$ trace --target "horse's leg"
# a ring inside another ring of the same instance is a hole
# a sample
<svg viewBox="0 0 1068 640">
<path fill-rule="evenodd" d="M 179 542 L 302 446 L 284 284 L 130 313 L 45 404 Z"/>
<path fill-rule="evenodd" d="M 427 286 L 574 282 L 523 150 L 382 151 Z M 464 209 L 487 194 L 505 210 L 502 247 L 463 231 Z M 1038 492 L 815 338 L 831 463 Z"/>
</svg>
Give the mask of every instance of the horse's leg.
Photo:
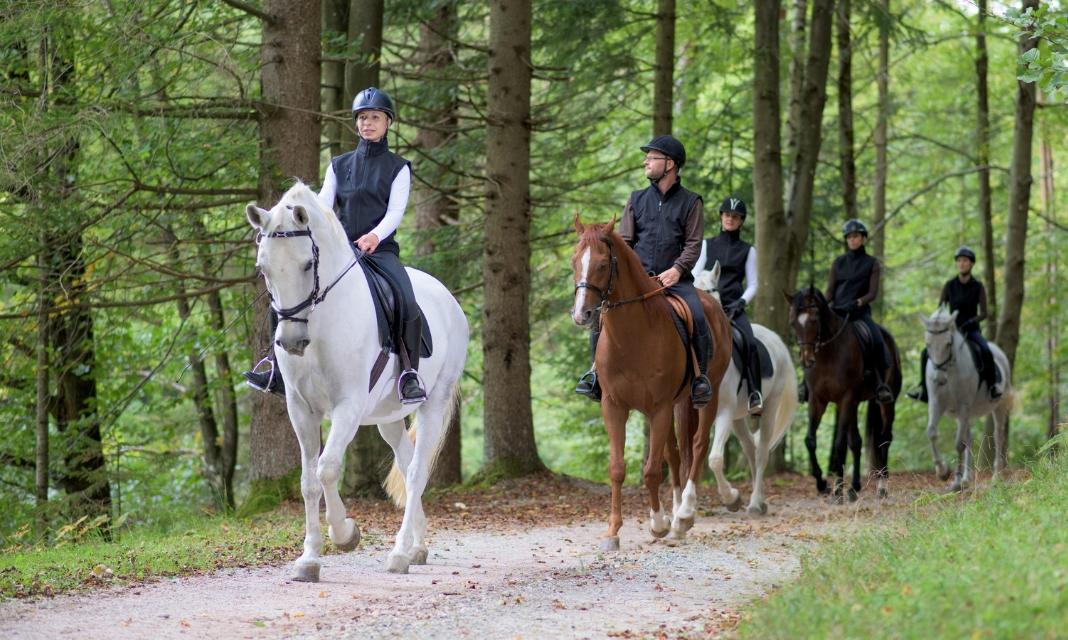
<svg viewBox="0 0 1068 640">
<path fill-rule="evenodd" d="M 957 419 L 956 444 L 956 449 L 958 457 L 958 462 L 955 475 L 953 480 L 947 488 L 947 492 L 958 492 L 964 489 L 966 485 L 966 463 L 971 459 L 967 456 L 968 440 L 964 432 L 969 429 L 968 419 L 965 416 L 966 409 L 961 411 Z"/>
<path fill-rule="evenodd" d="M 338 491 L 338 485 L 341 478 L 342 462 L 346 450 L 359 428 L 359 421 L 363 414 L 362 407 L 349 403 L 336 407 L 331 416 L 331 427 L 323 450 L 318 460 L 317 475 L 322 485 L 325 497 L 329 537 L 340 550 L 347 551 L 355 548 L 360 538 L 360 532 L 354 520 L 346 517 L 345 507 Z"/>
<path fill-rule="evenodd" d="M 835 430 L 828 473 L 832 478 L 833 486 L 832 503 L 839 504 L 843 503 L 844 474 L 845 462 L 850 434 L 850 429 L 856 429 L 857 403 L 850 393 L 837 402 Z"/>
<path fill-rule="evenodd" d="M 888 494 L 888 485 L 889 473 L 888 468 L 889 450 L 893 437 L 893 423 L 895 419 L 896 409 L 895 404 L 877 405 L 881 418 L 881 423 L 877 432 L 872 432 L 871 437 L 876 438 L 871 447 L 873 454 L 873 467 L 876 472 L 877 484 L 877 493 L 880 498 L 885 498 Z"/>
<path fill-rule="evenodd" d="M 666 440 L 664 452 L 664 458 L 668 464 L 672 486 L 672 514 L 673 518 L 677 514 L 682 502 L 682 487 L 680 471 L 680 456 L 676 438 L 673 433 Z M 677 413 L 676 418 L 676 424 L 682 421 L 681 417 Z"/>
<path fill-rule="evenodd" d="M 938 423 L 942 414 L 942 409 L 934 393 L 929 396 L 927 435 L 930 442 L 935 464 L 935 471 L 939 478 L 944 481 L 948 479 L 950 474 L 950 470 L 943 459 L 938 448 Z"/>
<path fill-rule="evenodd" d="M 649 453 L 643 472 L 643 479 L 649 496 L 650 514 L 650 531 L 654 537 L 661 538 L 669 532 L 671 524 L 669 518 L 664 514 L 659 496 L 659 492 L 662 476 L 663 451 L 667 437 L 674 437 L 673 422 L 673 406 L 659 408 L 656 412 L 649 417 L 650 430 L 649 437 Z M 686 501 L 684 490 L 683 505 L 680 509 L 680 513 L 684 513 Z"/>
<path fill-rule="evenodd" d="M 993 412 L 994 425 L 995 454 L 992 481 L 997 482 L 1004 471 L 1004 461 L 1006 457 L 1006 444 L 1005 439 L 1006 435 L 1005 426 L 1009 417 L 1009 410 L 1006 402 L 1000 402 Z"/>
<path fill-rule="evenodd" d="M 736 424 L 750 435 L 744 441 L 740 435 L 738 439 L 743 440 L 743 449 L 747 449 L 746 443 L 750 443 L 748 449 L 755 449 L 751 455 L 747 454 L 749 460 L 752 485 L 751 497 L 747 512 L 750 516 L 763 515 L 767 513 L 767 506 L 764 496 L 764 478 L 765 470 L 769 457 L 771 436 L 768 432 L 771 428 L 770 420 L 767 424 L 767 429 L 761 423 L 761 428 L 755 434 L 745 428 L 744 420 Z"/>
<path fill-rule="evenodd" d="M 378 425 L 379 433 L 391 448 L 394 454 L 397 467 L 405 483 L 404 497 L 407 504 L 407 474 L 414 458 L 415 446 L 406 430 L 404 420 Z M 425 545 L 415 543 L 416 538 L 422 539 L 422 533 L 418 533 L 403 541 L 403 545 L 407 554 L 411 556 L 411 564 L 421 565 L 426 563 L 427 551 Z M 425 532 L 425 517 L 423 517 L 418 531 Z M 417 516 L 416 521 L 421 521 Z"/>
<path fill-rule="evenodd" d="M 288 410 L 289 416 L 298 440 L 301 458 L 301 491 L 305 507 L 306 532 L 302 554 L 294 564 L 293 580 L 301 582 L 318 582 L 321 564 L 320 559 L 323 542 L 320 525 L 320 505 L 323 493 L 322 486 L 315 473 L 316 461 L 319 452 L 321 418 L 310 413 L 298 400 L 289 401 Z"/>
<path fill-rule="evenodd" d="M 862 438 L 859 429 L 859 419 L 855 409 L 853 419 L 849 424 L 849 431 L 847 440 L 848 448 L 852 454 L 853 464 L 853 472 L 852 481 L 848 497 L 850 501 L 855 501 L 857 493 L 861 490 L 861 478 Z M 874 402 L 869 402 L 868 411 L 874 410 L 878 411 L 878 405 Z"/>
<path fill-rule="evenodd" d="M 622 525 L 622 505 L 621 492 L 626 470 L 624 457 L 625 437 L 625 428 L 628 411 L 613 402 L 608 396 L 601 401 L 601 409 L 610 446 L 609 477 L 611 484 L 611 508 L 607 530 L 601 543 L 601 550 L 614 551 L 619 549 L 619 541 L 618 532 Z"/>
<path fill-rule="evenodd" d="M 715 477 L 717 488 L 721 501 L 729 511 L 737 511 L 741 505 L 741 497 L 739 492 L 731 485 L 724 472 L 724 452 L 731 430 L 732 418 L 726 410 L 716 416 L 714 423 L 715 428 L 711 450 L 708 460 Z"/>
<path fill-rule="evenodd" d="M 827 404 L 810 392 L 809 405 L 809 426 L 805 441 L 810 463 L 810 473 L 815 479 L 819 494 L 826 494 L 828 490 L 827 483 L 823 477 L 821 469 L 818 463 L 817 448 L 817 431 Z"/>
</svg>

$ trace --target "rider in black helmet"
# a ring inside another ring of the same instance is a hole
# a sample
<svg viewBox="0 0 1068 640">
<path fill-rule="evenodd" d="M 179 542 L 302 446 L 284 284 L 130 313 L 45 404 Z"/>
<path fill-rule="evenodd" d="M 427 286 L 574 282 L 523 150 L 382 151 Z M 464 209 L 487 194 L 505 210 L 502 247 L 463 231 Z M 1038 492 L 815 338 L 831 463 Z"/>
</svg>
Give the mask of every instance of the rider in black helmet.
<svg viewBox="0 0 1068 640">
<path fill-rule="evenodd" d="M 718 262 L 721 270 L 718 286 L 721 304 L 733 324 L 743 334 L 742 351 L 742 361 L 747 364 L 741 368 L 742 378 L 749 385 L 749 414 L 760 415 L 763 409 L 759 357 L 751 325 L 744 308 L 756 296 L 758 283 L 756 249 L 740 238 L 741 229 L 747 217 L 746 203 L 739 198 L 729 197 L 724 199 L 719 208 L 721 232 L 717 236 L 706 239 L 702 245 L 702 252 L 694 269 L 694 274 L 710 269 Z"/>
<path fill-rule="evenodd" d="M 890 362 L 880 328 L 872 319 L 870 305 L 879 293 L 881 277 L 881 267 L 878 261 L 866 253 L 865 245 L 868 235 L 867 227 L 860 220 L 850 219 L 843 226 L 843 234 L 847 247 L 847 252 L 836 259 L 831 266 L 826 296 L 833 309 L 851 321 L 861 321 L 867 325 L 872 341 L 871 348 L 866 350 L 864 357 L 866 368 L 874 374 L 876 381 L 876 401 L 880 403 L 890 403 L 894 401 L 893 392 L 885 382 Z M 807 387 L 804 394 L 807 399 Z"/>
<path fill-rule="evenodd" d="M 373 264 L 372 268 L 386 277 L 395 293 L 393 343 L 403 362 L 408 361 L 398 378 L 398 395 L 402 404 L 425 401 L 426 395 L 417 372 L 420 354 L 422 321 L 409 277 L 399 259 L 399 246 L 394 237 L 406 208 L 411 185 L 410 162 L 389 150 L 387 131 L 396 118 L 394 103 L 387 93 L 375 87 L 369 87 L 356 94 L 352 106 L 353 119 L 360 139 L 356 149 L 331 159 L 319 196 L 325 206 L 334 209 L 349 239 L 364 255 L 363 259 Z M 245 372 L 249 385 L 263 391 L 282 393 L 282 381 L 273 368 L 268 372 Z"/>
<path fill-rule="evenodd" d="M 1000 373 L 995 366 L 992 353 L 987 342 L 982 335 L 980 323 L 987 317 L 987 299 L 985 289 L 981 282 L 972 276 L 971 272 L 976 260 L 976 254 L 968 247 L 962 245 L 956 252 L 954 256 L 958 270 L 958 276 L 947 281 L 942 289 L 939 305 L 948 305 L 950 311 L 958 312 L 954 323 L 966 338 L 979 345 L 982 359 L 979 373 L 982 381 L 986 383 L 992 399 L 1000 398 L 1002 394 Z M 928 390 L 925 384 L 925 373 L 928 354 L 926 348 L 921 353 L 920 383 L 906 394 L 910 397 L 924 402 L 928 402 Z"/>
<path fill-rule="evenodd" d="M 686 161 L 686 152 L 681 142 L 669 135 L 661 135 L 640 148 L 645 153 L 644 172 L 651 184 L 647 188 L 633 192 L 625 205 L 619 228 L 620 235 L 637 253 L 645 269 L 672 292 L 686 301 L 694 317 L 693 345 L 697 355 L 699 372 L 691 384 L 691 395 L 694 406 L 700 408 L 712 399 L 712 388 L 707 375 L 708 358 L 711 352 L 711 336 L 697 292 L 693 285 L 692 271 L 699 257 L 704 225 L 703 201 L 701 196 L 682 187 L 679 174 Z M 591 369 L 580 378 L 576 392 L 598 401 L 601 394 L 595 370 Z M 591 346 L 595 356 L 598 333 L 599 319 L 595 319 L 591 333 Z"/>
</svg>

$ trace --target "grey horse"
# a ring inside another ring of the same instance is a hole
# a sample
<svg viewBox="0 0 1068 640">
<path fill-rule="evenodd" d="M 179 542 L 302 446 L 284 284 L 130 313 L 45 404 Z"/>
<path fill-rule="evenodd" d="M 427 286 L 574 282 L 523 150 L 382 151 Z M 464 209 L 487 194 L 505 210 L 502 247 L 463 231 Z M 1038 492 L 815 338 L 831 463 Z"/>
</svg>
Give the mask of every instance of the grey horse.
<svg viewBox="0 0 1068 640">
<path fill-rule="evenodd" d="M 1004 426 L 1008 418 L 1013 401 L 1009 363 L 1003 351 L 994 343 L 989 344 L 995 364 L 1000 370 L 1004 391 L 999 399 L 991 399 L 990 389 L 981 381 L 976 362 L 964 336 L 956 327 L 955 320 L 957 313 L 940 306 L 929 318 L 918 314 L 925 327 L 925 340 L 929 356 L 925 372 L 925 381 L 929 396 L 927 434 L 929 438 L 937 472 L 943 480 L 949 479 L 950 472 L 938 449 L 938 421 L 944 415 L 957 419 L 956 448 L 959 456 L 955 477 L 948 487 L 948 491 L 960 491 L 972 482 L 972 453 L 971 420 L 992 414 L 995 422 L 995 456 L 994 479 L 1002 472 L 1003 456 L 1006 447 Z"/>
</svg>

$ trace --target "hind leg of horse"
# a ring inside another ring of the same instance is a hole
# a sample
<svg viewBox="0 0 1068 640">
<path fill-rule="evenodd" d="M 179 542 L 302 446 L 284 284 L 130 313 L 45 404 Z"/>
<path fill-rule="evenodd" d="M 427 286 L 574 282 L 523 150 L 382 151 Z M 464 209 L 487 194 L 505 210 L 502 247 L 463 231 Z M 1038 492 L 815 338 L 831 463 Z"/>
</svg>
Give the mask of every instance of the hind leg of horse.
<svg viewBox="0 0 1068 640">
<path fill-rule="evenodd" d="M 887 497 L 889 473 L 888 469 L 889 449 L 893 439 L 892 426 L 895 419 L 895 408 L 893 404 L 878 406 L 881 413 L 881 421 L 880 430 L 876 433 L 872 433 L 871 437 L 876 440 L 870 444 L 873 458 L 872 467 L 876 476 L 878 497 L 883 498 Z"/>
<path fill-rule="evenodd" d="M 346 517 L 346 511 L 338 490 L 345 450 L 356 434 L 362 414 L 362 408 L 351 404 L 336 407 L 331 416 L 331 428 L 322 452 L 318 457 L 317 475 L 324 492 L 329 536 L 334 544 L 341 550 L 350 550 L 355 548 L 360 538 L 359 529 L 354 520 Z"/>
<path fill-rule="evenodd" d="M 621 494 L 626 468 L 624 457 L 625 437 L 625 428 L 628 411 L 614 403 L 610 398 L 604 397 L 601 404 L 601 411 L 609 441 L 609 478 L 611 485 L 611 501 L 608 527 L 601 541 L 601 550 L 614 551 L 619 549 L 619 541 L 618 532 L 622 525 L 622 503 Z"/>
<path fill-rule="evenodd" d="M 750 432 L 749 445 L 748 449 L 752 449 L 752 455 L 746 454 L 749 459 L 752 487 L 751 498 L 746 512 L 752 516 L 763 515 L 767 513 L 767 507 L 764 491 L 764 476 L 770 452 L 770 442 L 771 436 L 766 432 L 762 430 L 754 434 Z M 748 431 L 744 419 L 736 424 L 736 429 Z M 747 449 L 746 443 L 743 439 L 743 449 Z"/>
<path fill-rule="evenodd" d="M 294 563 L 292 579 L 301 582 L 319 582 L 320 560 L 323 542 L 320 525 L 320 506 L 323 490 L 315 471 L 320 442 L 320 419 L 305 410 L 297 401 L 289 403 L 289 415 L 298 439 L 301 457 L 301 491 L 304 502 L 306 531 L 302 554 Z"/>
<path fill-rule="evenodd" d="M 722 503 L 730 511 L 737 511 L 741 505 L 741 497 L 739 492 L 731 485 L 724 472 L 725 452 L 726 445 L 731 431 L 731 425 L 733 421 L 726 411 L 716 417 L 714 424 L 714 432 L 712 445 L 708 460 L 710 466 L 716 479 L 717 490 Z"/>
<path fill-rule="evenodd" d="M 954 479 L 947 488 L 947 492 L 958 492 L 964 489 L 968 484 L 970 480 L 970 472 L 969 467 L 971 463 L 970 450 L 970 425 L 967 417 L 957 417 L 956 445 L 956 449 L 958 456 L 958 463 Z"/>
<path fill-rule="evenodd" d="M 405 424 L 403 420 L 378 425 L 379 433 L 391 448 L 395 457 L 395 462 L 402 478 L 406 479 L 408 470 L 414 458 L 415 446 L 405 428 Z M 420 526 L 410 539 L 404 540 L 405 551 L 411 556 L 411 564 L 425 564 L 427 550 L 422 540 L 425 533 L 425 517 L 422 517 Z M 417 518 L 417 523 L 421 520 Z"/>
<path fill-rule="evenodd" d="M 669 436 L 665 444 L 664 454 L 664 458 L 668 465 L 672 486 L 672 516 L 677 515 L 682 503 L 682 487 L 680 471 L 680 456 L 676 438 Z"/>
<path fill-rule="evenodd" d="M 938 446 L 938 423 L 942 414 L 942 410 L 934 394 L 929 397 L 928 414 L 928 421 L 926 433 L 930 442 L 932 452 L 935 464 L 935 472 L 942 481 L 949 479 L 950 471 L 940 453 Z"/>
<path fill-rule="evenodd" d="M 805 438 L 805 443 L 810 463 L 810 472 L 816 482 L 818 492 L 822 495 L 828 493 L 828 488 L 818 461 L 817 446 L 817 431 L 827 404 L 810 393 L 809 404 L 809 425 L 807 434 Z"/>
<path fill-rule="evenodd" d="M 850 501 L 856 500 L 856 493 L 861 490 L 861 470 L 862 448 L 862 438 L 859 429 L 858 421 L 854 420 L 850 425 L 847 442 L 853 461 L 853 471 L 851 487 L 852 491 L 849 494 Z M 869 403 L 869 410 L 879 410 L 875 403 Z"/>
<path fill-rule="evenodd" d="M 451 385 L 435 385 L 426 401 L 419 406 L 415 418 L 419 427 L 412 458 L 405 473 L 406 500 L 404 514 L 393 548 L 387 557 L 387 570 L 392 573 L 407 573 L 410 564 L 425 564 L 427 553 L 425 542 L 426 519 L 422 503 L 422 496 L 428 482 L 435 453 L 445 426 L 444 417 L 447 404 L 450 400 Z"/>
<path fill-rule="evenodd" d="M 850 429 L 855 428 L 857 409 L 857 403 L 847 396 L 841 399 L 837 405 L 835 431 L 833 441 L 828 473 L 832 478 L 833 485 L 832 498 L 833 503 L 839 504 L 843 501 L 844 479 L 845 473 L 844 469 L 850 434 Z"/>
<path fill-rule="evenodd" d="M 674 437 L 673 424 L 673 408 L 669 406 L 661 409 L 649 417 L 650 428 L 649 439 L 649 455 L 643 470 L 643 478 L 648 494 L 650 509 L 650 531 L 653 536 L 659 538 L 667 535 L 670 529 L 670 519 L 664 514 L 659 494 L 662 477 L 663 450 L 668 437 Z M 684 510 L 686 500 L 684 490 L 683 504 L 679 512 Z"/>
</svg>

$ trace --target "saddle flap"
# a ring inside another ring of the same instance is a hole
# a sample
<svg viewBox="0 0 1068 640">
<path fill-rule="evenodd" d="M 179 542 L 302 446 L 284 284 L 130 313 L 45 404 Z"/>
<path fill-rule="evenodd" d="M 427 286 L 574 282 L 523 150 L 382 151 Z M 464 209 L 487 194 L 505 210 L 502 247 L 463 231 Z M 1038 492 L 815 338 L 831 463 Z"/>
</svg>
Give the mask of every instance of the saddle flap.
<svg viewBox="0 0 1068 640">
<path fill-rule="evenodd" d="M 685 327 L 688 336 L 693 334 L 694 322 L 693 315 L 688 305 L 685 300 L 670 293 L 665 296 L 671 306 L 676 316 L 681 319 Z"/>
<path fill-rule="evenodd" d="M 381 346 L 397 353 L 397 346 L 393 340 L 395 320 L 394 305 L 397 296 L 389 279 L 384 273 L 375 268 L 373 261 L 360 259 L 359 262 L 367 279 L 370 290 L 379 332 Z M 430 356 L 432 352 L 432 339 L 428 323 L 424 321 L 421 325 L 420 357 L 425 358 Z M 424 317 L 417 302 L 412 312 L 412 317 Z"/>
<path fill-rule="evenodd" d="M 747 365 L 742 359 L 745 352 L 745 336 L 732 322 L 732 337 L 733 343 L 732 358 L 735 364 L 740 371 Z M 753 344 L 757 349 L 761 378 L 768 378 L 772 377 L 774 373 L 774 368 L 768 351 L 765 345 L 758 339 L 754 335 Z"/>
</svg>

